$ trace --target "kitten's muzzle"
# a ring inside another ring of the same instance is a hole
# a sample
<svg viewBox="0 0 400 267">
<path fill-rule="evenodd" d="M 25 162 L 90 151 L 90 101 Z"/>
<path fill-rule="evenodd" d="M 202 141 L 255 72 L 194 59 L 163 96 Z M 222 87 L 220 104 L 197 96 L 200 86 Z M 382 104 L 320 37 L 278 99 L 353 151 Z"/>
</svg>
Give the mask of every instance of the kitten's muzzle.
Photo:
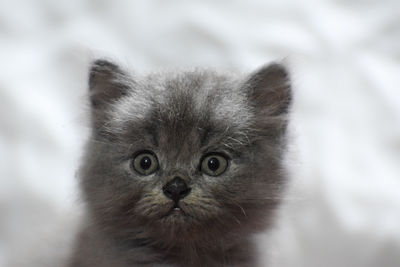
<svg viewBox="0 0 400 267">
<path fill-rule="evenodd" d="M 179 177 L 175 177 L 165 185 L 162 189 L 165 196 L 171 199 L 176 203 L 180 202 L 178 201 L 184 198 L 189 194 L 191 190 L 183 179 Z"/>
</svg>

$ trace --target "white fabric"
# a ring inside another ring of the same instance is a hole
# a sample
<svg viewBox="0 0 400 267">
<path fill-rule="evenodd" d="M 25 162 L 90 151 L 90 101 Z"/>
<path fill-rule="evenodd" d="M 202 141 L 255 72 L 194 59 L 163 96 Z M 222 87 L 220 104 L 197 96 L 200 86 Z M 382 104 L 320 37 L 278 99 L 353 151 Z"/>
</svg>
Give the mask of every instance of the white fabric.
<svg viewBox="0 0 400 267">
<path fill-rule="evenodd" d="M 334 266 L 368 267 L 373 266 L 400 267 L 400 0 L 376 1 L 371 0 L 239 1 L 192 1 L 174 0 L 112 1 L 90 0 L 48 1 L 0 1 L 0 267 L 60 266 L 68 250 L 77 221 L 79 208 L 75 176 L 87 131 L 86 82 L 88 61 L 97 56 L 108 56 L 140 73 L 159 69 L 192 66 L 207 66 L 248 71 L 272 60 L 286 60 L 293 73 L 295 96 L 292 125 L 293 131 L 292 151 L 288 160 L 292 177 L 292 186 L 278 224 L 278 230 L 272 242 L 275 266 L 295 267 Z"/>
</svg>

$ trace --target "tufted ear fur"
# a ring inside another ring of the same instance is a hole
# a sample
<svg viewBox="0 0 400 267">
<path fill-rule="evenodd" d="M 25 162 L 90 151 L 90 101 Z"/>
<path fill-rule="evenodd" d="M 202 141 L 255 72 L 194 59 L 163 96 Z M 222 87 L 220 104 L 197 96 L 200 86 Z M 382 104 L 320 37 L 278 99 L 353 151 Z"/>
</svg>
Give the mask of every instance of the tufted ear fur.
<svg viewBox="0 0 400 267">
<path fill-rule="evenodd" d="M 124 72 L 115 64 L 105 60 L 100 59 L 93 62 L 91 66 L 89 78 L 89 88 L 90 98 L 91 104 L 93 109 L 103 109 L 110 103 L 118 99 L 127 93 L 129 86 L 130 79 L 128 75 Z"/>
<path fill-rule="evenodd" d="M 256 113 L 265 116 L 271 117 L 284 115 L 288 113 L 292 98 L 291 88 L 289 75 L 286 69 L 283 65 L 276 63 L 272 63 L 261 68 L 250 75 L 245 84 L 250 100 L 253 104 L 256 110 Z"/>
<path fill-rule="evenodd" d="M 105 60 L 96 60 L 91 64 L 89 79 L 89 97 L 91 105 L 92 121 L 92 126 L 93 132 L 97 137 L 101 136 L 109 139 L 113 137 L 108 128 L 108 122 L 110 119 L 110 110 L 112 110 L 112 104 L 116 102 L 124 96 L 127 95 L 134 85 L 134 80 L 126 73 L 115 64 Z"/>
<path fill-rule="evenodd" d="M 257 127 L 264 136 L 274 139 L 274 143 L 278 139 L 284 138 L 287 127 L 289 110 L 292 100 L 292 94 L 289 75 L 286 69 L 282 64 L 273 63 L 263 67 L 251 74 L 250 74 L 245 83 L 245 89 L 249 99 L 249 103 L 253 106 Z"/>
</svg>

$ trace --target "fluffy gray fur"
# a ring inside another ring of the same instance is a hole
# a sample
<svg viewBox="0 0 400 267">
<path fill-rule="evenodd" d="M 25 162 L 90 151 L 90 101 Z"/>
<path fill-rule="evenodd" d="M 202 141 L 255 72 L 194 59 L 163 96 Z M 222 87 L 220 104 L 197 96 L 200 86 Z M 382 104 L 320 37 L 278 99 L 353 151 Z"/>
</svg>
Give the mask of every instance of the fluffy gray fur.
<svg viewBox="0 0 400 267">
<path fill-rule="evenodd" d="M 104 60 L 97 60 L 91 67 L 89 83 L 92 115 L 92 133 L 80 172 L 81 186 L 87 206 L 87 220 L 79 238 L 70 265 L 75 267 L 138 266 L 257 266 L 252 236 L 256 233 L 269 227 L 279 201 L 285 181 L 281 165 L 285 142 L 288 110 L 291 102 L 291 92 L 288 74 L 282 65 L 274 63 L 264 67 L 248 75 L 230 75 L 207 70 L 199 70 L 177 73 L 152 74 L 144 77 L 129 74 L 116 65 Z M 178 214 L 170 214 L 174 202 L 163 194 L 162 187 L 175 176 L 182 177 L 191 189 L 190 194 L 179 202 L 182 211 Z M 211 152 L 224 153 L 229 159 L 228 169 L 218 177 L 209 176 L 201 172 L 199 165 L 203 156 Z M 145 150 L 152 151 L 158 157 L 159 167 L 155 173 L 145 176 L 133 171 L 131 163 L 136 152 Z"/>
</svg>

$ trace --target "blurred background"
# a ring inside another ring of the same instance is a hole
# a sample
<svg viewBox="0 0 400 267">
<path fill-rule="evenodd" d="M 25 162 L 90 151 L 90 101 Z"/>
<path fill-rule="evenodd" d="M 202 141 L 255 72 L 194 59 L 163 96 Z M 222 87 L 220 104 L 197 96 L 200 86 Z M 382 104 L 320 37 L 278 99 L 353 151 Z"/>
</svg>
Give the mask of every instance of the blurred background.
<svg viewBox="0 0 400 267">
<path fill-rule="evenodd" d="M 273 254 L 263 259 L 266 265 L 290 267 L 339 266 L 364 267 L 376 266 L 393 267 L 400 265 L 400 0 L 342 0 L 266 1 L 204 0 L 200 1 L 162 0 L 125 1 L 85 0 L 54 1 L 48 0 L 1 0 L 0 5 L 0 267 L 62 266 L 68 254 L 79 219 L 80 207 L 75 175 L 88 131 L 86 93 L 88 63 L 95 57 L 108 57 L 140 73 L 163 69 L 203 66 L 232 70 L 250 71 L 272 60 L 285 60 L 292 72 L 295 95 L 292 118 L 291 150 L 287 160 L 291 177 L 291 184 L 273 236 L 265 235 L 261 240 L 261 252 L 269 251 Z"/>
</svg>

